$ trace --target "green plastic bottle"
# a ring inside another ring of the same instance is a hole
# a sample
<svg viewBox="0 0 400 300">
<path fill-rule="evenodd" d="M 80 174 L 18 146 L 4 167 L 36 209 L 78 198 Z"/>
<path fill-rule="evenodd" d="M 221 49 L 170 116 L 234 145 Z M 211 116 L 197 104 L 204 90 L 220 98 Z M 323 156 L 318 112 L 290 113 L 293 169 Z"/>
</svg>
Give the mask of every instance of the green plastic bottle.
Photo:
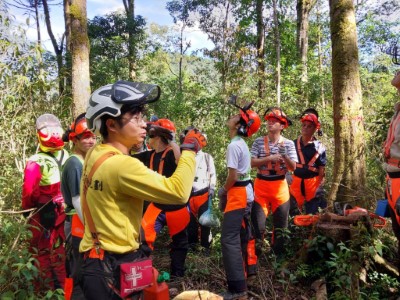
<svg viewBox="0 0 400 300">
<path fill-rule="evenodd" d="M 144 300 L 168 300 L 170 299 L 168 286 L 166 282 L 170 279 L 170 277 L 169 273 L 165 272 L 161 272 L 161 275 L 153 266 L 153 281 L 152 285 L 144 289 Z"/>
</svg>

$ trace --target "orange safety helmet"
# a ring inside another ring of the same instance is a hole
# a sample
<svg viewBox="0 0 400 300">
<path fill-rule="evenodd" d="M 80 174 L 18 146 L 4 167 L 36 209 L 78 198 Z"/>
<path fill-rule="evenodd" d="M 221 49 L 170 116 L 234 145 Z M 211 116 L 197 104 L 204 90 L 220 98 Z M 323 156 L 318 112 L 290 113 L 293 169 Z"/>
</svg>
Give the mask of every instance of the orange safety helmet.
<svg viewBox="0 0 400 300">
<path fill-rule="evenodd" d="M 45 152 L 52 152 L 60 150 L 64 148 L 64 142 L 62 138 L 63 132 L 63 128 L 62 130 L 61 124 L 58 118 L 52 114 L 44 114 L 39 116 L 36 122 L 36 126 L 38 141 L 39 141 L 40 149 Z"/>
<path fill-rule="evenodd" d="M 270 107 L 272 108 L 268 108 L 264 114 L 264 119 L 267 121 L 272 118 L 278 119 L 280 123 L 286 128 L 291 125 L 292 125 L 292 122 L 286 115 L 282 110 L 281 108 L 277 107 Z"/>
<path fill-rule="evenodd" d="M 157 126 L 163 127 L 164 128 L 174 133 L 176 132 L 176 129 L 174 123 L 168 119 L 164 119 L 166 118 L 162 119 L 159 119 L 152 123 L 153 124 Z"/>
<path fill-rule="evenodd" d="M 240 121 L 242 126 L 240 126 L 238 130 L 238 134 L 246 137 L 250 137 L 258 131 L 260 127 L 261 123 L 261 121 L 259 115 L 255 112 L 251 110 L 246 110 L 240 109 L 240 115 L 241 119 Z"/>
<path fill-rule="evenodd" d="M 71 125 L 68 131 L 68 140 L 72 140 L 77 137 L 81 135 L 87 135 L 94 136 L 94 132 L 93 134 L 88 128 L 85 113 L 81 113 L 75 120 Z"/>
<path fill-rule="evenodd" d="M 311 108 L 307 109 L 301 114 L 300 120 L 302 123 L 306 121 L 312 122 L 316 127 L 317 130 L 319 130 L 321 126 L 319 119 L 318 113 L 315 109 Z"/>
</svg>

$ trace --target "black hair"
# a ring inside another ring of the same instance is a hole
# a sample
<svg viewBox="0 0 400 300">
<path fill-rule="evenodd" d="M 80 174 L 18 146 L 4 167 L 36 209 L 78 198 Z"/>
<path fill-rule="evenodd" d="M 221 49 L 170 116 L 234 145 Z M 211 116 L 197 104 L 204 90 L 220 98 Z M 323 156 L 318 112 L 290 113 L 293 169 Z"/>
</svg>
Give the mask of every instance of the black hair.
<svg viewBox="0 0 400 300">
<path fill-rule="evenodd" d="M 312 108 L 306 108 L 308 109 L 304 110 L 300 117 L 301 119 L 304 115 L 308 114 L 312 114 L 316 115 L 317 118 L 320 123 L 319 119 L 319 115 L 316 109 Z M 318 137 L 319 136 L 323 136 L 323 132 L 321 128 L 317 130 Z"/>
<path fill-rule="evenodd" d="M 316 115 L 316 116 L 319 120 L 319 116 L 317 110 L 313 108 L 306 108 L 308 109 L 304 110 L 300 117 L 301 119 L 305 114 L 309 114 L 310 113 Z"/>
<path fill-rule="evenodd" d="M 113 119 L 117 121 L 117 123 L 121 126 L 123 126 L 122 119 L 123 116 L 127 113 L 129 113 L 133 115 L 140 113 L 144 113 L 145 109 L 144 105 L 136 106 L 138 105 L 132 104 L 125 104 L 120 108 L 121 113 L 118 117 L 114 117 L 109 115 L 105 115 L 101 117 L 101 122 L 100 133 L 103 138 L 104 139 L 108 137 L 108 130 L 106 125 L 106 121 L 109 119 Z"/>
<path fill-rule="evenodd" d="M 180 133 L 179 138 L 180 144 L 182 144 L 187 133 L 191 130 L 195 128 L 193 125 L 191 125 L 187 127 Z"/>
</svg>

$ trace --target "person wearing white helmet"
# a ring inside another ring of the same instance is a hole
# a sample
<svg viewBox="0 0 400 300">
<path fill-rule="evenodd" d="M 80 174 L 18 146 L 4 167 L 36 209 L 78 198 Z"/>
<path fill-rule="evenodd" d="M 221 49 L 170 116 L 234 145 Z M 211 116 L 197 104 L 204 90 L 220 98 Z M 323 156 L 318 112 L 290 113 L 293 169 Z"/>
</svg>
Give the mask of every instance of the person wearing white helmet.
<svg viewBox="0 0 400 300">
<path fill-rule="evenodd" d="M 81 272 L 81 283 L 86 299 L 121 299 L 123 292 L 135 290 L 138 269 L 130 269 L 131 274 L 126 274 L 121 266 L 129 264 L 147 256 L 140 248 L 140 240 L 139 235 L 144 199 L 157 203 L 168 204 L 185 204 L 189 196 L 195 172 L 195 153 L 207 144 L 199 131 L 193 130 L 187 137 L 181 147 L 182 153 L 175 172 L 171 177 L 167 178 L 145 167 L 143 163 L 128 154 L 132 146 L 143 142 L 146 136 L 146 124 L 143 113 L 145 104 L 159 100 L 160 88 L 156 85 L 119 81 L 114 84 L 101 87 L 91 95 L 86 116 L 89 130 L 102 135 L 103 142 L 95 146 L 85 157 L 81 198 L 85 228 L 83 239 L 80 245 L 80 251 L 84 256 Z M 126 290 L 122 285 L 130 285 Z M 134 292 L 134 297 L 141 296 Z"/>
<path fill-rule="evenodd" d="M 65 272 L 65 253 L 63 245 L 65 239 L 64 228 L 65 213 L 64 210 L 64 201 L 61 193 L 60 184 L 60 176 L 61 168 L 68 157 L 68 153 L 64 149 L 64 143 L 62 139 L 63 130 L 58 118 L 51 114 L 43 114 L 36 119 L 36 132 L 39 144 L 39 151 L 28 159 L 24 172 L 24 177 L 22 191 L 22 209 L 37 208 L 36 213 L 29 217 L 29 228 L 32 233 L 32 237 L 30 243 L 30 251 L 38 263 L 37 267 L 40 272 L 40 276 L 35 284 L 36 292 L 64 288 Z"/>
</svg>

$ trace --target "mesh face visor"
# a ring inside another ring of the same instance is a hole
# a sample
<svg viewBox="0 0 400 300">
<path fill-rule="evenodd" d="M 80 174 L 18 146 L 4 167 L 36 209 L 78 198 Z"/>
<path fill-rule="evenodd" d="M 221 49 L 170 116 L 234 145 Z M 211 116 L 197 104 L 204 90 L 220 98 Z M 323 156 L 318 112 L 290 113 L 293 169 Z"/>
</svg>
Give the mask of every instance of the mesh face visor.
<svg viewBox="0 0 400 300">
<path fill-rule="evenodd" d="M 264 114 L 264 118 L 267 122 L 269 118 L 274 118 L 280 121 L 284 126 L 284 128 L 286 128 L 291 125 L 292 125 L 292 121 L 288 118 L 287 117 L 279 107 L 270 107 L 272 108 L 268 108 Z"/>
<path fill-rule="evenodd" d="M 308 121 L 313 123 L 316 127 L 316 129 L 320 129 L 320 121 L 319 123 L 318 118 L 315 114 L 309 113 L 307 113 L 303 115 L 300 120 L 302 122 Z"/>
<path fill-rule="evenodd" d="M 88 129 L 86 120 L 85 115 L 84 115 L 77 117 L 76 121 L 71 124 L 69 136 L 69 140 L 71 140 L 76 137 L 81 137 L 81 136 L 85 138 L 88 137 L 95 136 L 94 133 L 93 133 Z"/>
<path fill-rule="evenodd" d="M 161 91 L 160 87 L 156 85 L 125 81 L 118 81 L 112 85 L 111 94 L 111 99 L 115 102 L 119 104 L 131 104 L 139 106 L 157 101 L 160 97 Z"/>
</svg>

